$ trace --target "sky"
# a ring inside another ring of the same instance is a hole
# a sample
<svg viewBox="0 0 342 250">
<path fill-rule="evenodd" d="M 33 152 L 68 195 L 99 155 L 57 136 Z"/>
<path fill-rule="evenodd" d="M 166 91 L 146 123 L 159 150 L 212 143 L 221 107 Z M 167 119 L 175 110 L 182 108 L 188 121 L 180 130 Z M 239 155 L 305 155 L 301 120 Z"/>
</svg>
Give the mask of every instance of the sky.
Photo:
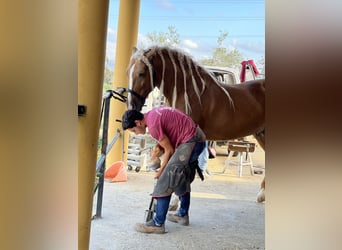
<svg viewBox="0 0 342 250">
<path fill-rule="evenodd" d="M 194 58 L 198 60 L 210 57 L 214 49 L 217 45 L 217 39 L 221 32 L 228 32 L 228 36 L 223 45 L 228 49 L 237 49 L 243 56 L 245 60 L 253 59 L 255 63 L 262 58 L 265 58 L 265 0 L 254 0 L 140 0 L 140 7 L 138 44 L 144 44 L 146 40 L 146 34 L 156 32 L 167 32 L 169 26 L 173 26 L 180 36 L 180 48 L 188 53 Z M 110 61 L 114 61 L 115 55 L 119 4 L 120 0 L 110 0 L 108 22 L 107 45 L 107 57 Z"/>
</svg>

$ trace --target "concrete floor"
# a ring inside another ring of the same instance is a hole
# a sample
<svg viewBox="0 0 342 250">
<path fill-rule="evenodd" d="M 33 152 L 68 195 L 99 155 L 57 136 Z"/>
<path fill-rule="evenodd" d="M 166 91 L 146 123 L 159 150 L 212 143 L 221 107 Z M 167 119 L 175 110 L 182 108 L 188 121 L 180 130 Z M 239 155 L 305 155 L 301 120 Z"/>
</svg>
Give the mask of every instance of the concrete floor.
<svg viewBox="0 0 342 250">
<path fill-rule="evenodd" d="M 214 159 L 209 159 L 208 168 L 212 174 L 202 182 L 197 176 L 192 185 L 190 213 L 190 226 L 183 226 L 166 221 L 166 226 L 168 233 L 162 235 L 142 234 L 134 231 L 134 225 L 138 222 L 144 222 L 145 213 L 150 201 L 150 194 L 154 186 L 153 172 L 147 172 L 143 167 L 139 172 L 127 171 L 128 181 L 116 183 L 105 182 L 102 212 L 102 218 L 93 220 L 91 225 L 90 250 L 140 249 L 216 249 L 265 249 L 264 235 L 265 231 L 265 214 L 264 203 L 255 202 L 259 186 L 264 174 L 251 176 L 248 167 L 244 167 L 242 178 L 237 177 L 237 166 L 231 166 L 222 174 L 222 170 L 226 156 L 219 154 L 226 153 L 226 148 L 217 148 L 218 156 Z M 265 162 L 265 154 L 258 146 L 252 156 L 254 165 L 264 170 Z"/>
</svg>

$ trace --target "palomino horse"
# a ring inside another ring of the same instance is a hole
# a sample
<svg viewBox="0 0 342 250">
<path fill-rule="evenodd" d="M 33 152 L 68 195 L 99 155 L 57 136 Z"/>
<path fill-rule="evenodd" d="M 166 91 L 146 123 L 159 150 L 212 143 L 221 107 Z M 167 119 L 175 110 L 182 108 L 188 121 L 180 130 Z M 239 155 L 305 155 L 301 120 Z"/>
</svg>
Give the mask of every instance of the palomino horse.
<svg viewBox="0 0 342 250">
<path fill-rule="evenodd" d="M 242 84 L 231 85 L 219 83 L 206 69 L 198 64 L 189 56 L 183 53 L 178 50 L 165 47 L 154 46 L 144 51 L 134 49 L 127 69 L 127 73 L 129 78 L 128 101 L 129 108 L 141 110 L 147 96 L 156 86 L 165 97 L 171 106 L 177 108 L 190 116 L 202 129 L 205 133 L 208 140 L 225 140 L 234 139 L 250 135 L 254 135 L 261 147 L 264 149 L 265 143 L 265 83 L 264 79 L 249 81 Z M 257 201 L 261 202 L 264 201 L 265 178 L 261 184 L 261 188 L 257 197 Z"/>
</svg>

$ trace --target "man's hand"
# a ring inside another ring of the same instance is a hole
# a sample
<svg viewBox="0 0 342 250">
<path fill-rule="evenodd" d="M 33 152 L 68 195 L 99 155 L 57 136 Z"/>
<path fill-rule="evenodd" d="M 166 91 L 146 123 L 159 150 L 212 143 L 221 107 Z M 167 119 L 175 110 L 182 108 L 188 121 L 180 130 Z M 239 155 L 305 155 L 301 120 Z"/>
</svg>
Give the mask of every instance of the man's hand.
<svg viewBox="0 0 342 250">
<path fill-rule="evenodd" d="M 160 146 L 164 149 L 164 155 L 163 160 L 160 167 L 158 172 L 156 174 L 154 178 L 157 179 L 160 177 L 169 160 L 171 156 L 174 152 L 174 150 L 170 142 L 169 138 L 165 135 L 162 137 L 164 138 L 159 141 L 158 142 Z"/>
<path fill-rule="evenodd" d="M 156 174 L 154 178 L 155 179 L 159 179 L 160 176 L 162 172 L 160 169 Z"/>
</svg>

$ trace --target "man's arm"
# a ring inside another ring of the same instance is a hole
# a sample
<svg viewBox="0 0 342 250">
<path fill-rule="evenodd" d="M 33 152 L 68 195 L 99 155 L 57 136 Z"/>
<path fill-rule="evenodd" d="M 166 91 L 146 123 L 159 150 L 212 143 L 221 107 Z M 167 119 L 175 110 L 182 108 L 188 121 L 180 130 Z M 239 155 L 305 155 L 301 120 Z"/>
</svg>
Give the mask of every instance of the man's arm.
<svg viewBox="0 0 342 250">
<path fill-rule="evenodd" d="M 155 177 L 157 179 L 159 178 L 163 171 L 170 158 L 174 152 L 174 149 L 170 142 L 169 138 L 165 135 L 164 135 L 163 139 L 158 142 L 163 148 L 164 150 L 164 155 L 163 160 L 161 164 L 161 166 Z"/>
</svg>

